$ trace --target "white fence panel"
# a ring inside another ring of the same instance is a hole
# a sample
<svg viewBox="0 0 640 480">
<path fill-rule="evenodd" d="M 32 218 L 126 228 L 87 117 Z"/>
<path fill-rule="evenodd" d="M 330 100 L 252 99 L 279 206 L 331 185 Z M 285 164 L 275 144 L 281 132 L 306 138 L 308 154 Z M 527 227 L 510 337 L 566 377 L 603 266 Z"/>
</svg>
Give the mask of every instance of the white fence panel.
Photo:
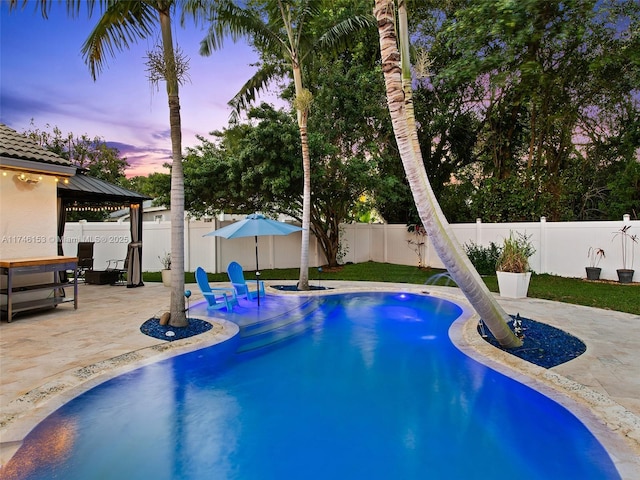
<svg viewBox="0 0 640 480">
<path fill-rule="evenodd" d="M 63 240 L 63 250 L 66 255 L 75 256 L 77 253 L 77 242 L 94 242 L 94 270 L 103 270 L 107 267 L 110 260 L 124 260 L 127 253 L 127 246 L 130 241 L 130 237 L 129 224 L 118 224 L 98 222 L 81 222 L 77 223 L 67 223 Z M 115 267 L 115 263 L 112 263 L 111 267 Z"/>
<path fill-rule="evenodd" d="M 371 253 L 371 261 L 386 263 L 388 262 L 388 251 L 387 253 L 388 244 L 387 225 L 379 224 L 370 224 L 371 233 L 370 240 Z"/>
<path fill-rule="evenodd" d="M 216 265 L 216 251 L 217 245 L 216 243 L 217 237 L 209 236 L 203 236 L 217 229 L 214 222 L 194 221 L 185 222 L 185 270 L 193 272 L 197 267 L 201 267 L 207 271 L 211 272 L 215 271 Z M 170 229 L 170 221 L 169 223 L 169 231 Z"/>
<path fill-rule="evenodd" d="M 369 261 L 372 257 L 371 250 L 371 229 L 369 224 L 353 224 L 353 228 L 355 231 L 354 243 L 352 247 L 353 249 L 353 263 L 361 263 Z"/>
<path fill-rule="evenodd" d="M 630 225 L 632 234 L 640 235 L 640 221 L 572 222 L 553 223 L 541 218 L 540 222 L 497 224 L 476 223 L 450 225 L 460 245 L 471 242 L 487 247 L 492 241 L 500 245 L 513 231 L 529 236 L 536 252 L 530 260 L 531 268 L 538 273 L 547 273 L 567 277 L 585 277 L 585 267 L 589 266 L 587 253 L 590 247 L 604 249 L 607 255 L 600 263 L 602 279 L 617 280 L 616 269 L 622 268 L 622 253 L 619 239 L 613 236 L 625 225 Z M 420 250 L 424 265 L 442 269 L 442 264 L 428 239 L 417 237 L 403 225 L 361 224 L 346 224 L 341 226 L 343 247 L 346 251 L 343 262 L 360 263 L 370 261 L 409 265 L 418 265 L 417 245 L 408 242 L 426 240 Z M 185 221 L 185 269 L 193 272 L 198 265 L 210 272 L 224 272 L 229 262 L 237 261 L 247 270 L 255 269 L 255 238 L 227 239 L 204 235 L 229 222 Z M 130 239 L 128 223 L 80 223 L 67 223 L 64 238 L 64 254 L 76 255 L 78 241 L 94 241 L 94 269 L 105 269 L 110 259 L 124 259 Z M 289 236 L 259 237 L 259 265 L 261 269 L 284 268 L 295 268 L 299 267 L 301 233 L 297 232 Z M 145 221 L 143 225 L 143 271 L 157 271 L 161 269 L 160 257 L 170 250 L 170 222 Z M 311 268 L 327 263 L 316 239 L 312 235 L 309 247 Z M 640 243 L 635 249 L 640 259 Z"/>
</svg>

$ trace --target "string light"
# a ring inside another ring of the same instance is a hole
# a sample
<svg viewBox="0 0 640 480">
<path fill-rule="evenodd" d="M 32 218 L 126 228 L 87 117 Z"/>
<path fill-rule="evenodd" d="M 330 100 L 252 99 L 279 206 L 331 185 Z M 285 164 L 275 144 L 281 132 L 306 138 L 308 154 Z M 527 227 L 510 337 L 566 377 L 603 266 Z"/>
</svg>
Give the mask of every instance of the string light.
<svg viewBox="0 0 640 480">
<path fill-rule="evenodd" d="M 128 206 L 122 205 L 88 205 L 74 204 L 66 207 L 66 211 L 85 212 L 90 212 L 113 211 L 122 210 L 128 208 Z"/>
</svg>

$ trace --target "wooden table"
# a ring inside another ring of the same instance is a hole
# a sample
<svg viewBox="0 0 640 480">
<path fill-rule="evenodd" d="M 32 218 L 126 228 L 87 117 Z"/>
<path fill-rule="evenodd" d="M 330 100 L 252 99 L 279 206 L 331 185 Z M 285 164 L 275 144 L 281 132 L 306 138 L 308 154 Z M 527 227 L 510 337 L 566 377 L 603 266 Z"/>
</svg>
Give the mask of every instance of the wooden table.
<svg viewBox="0 0 640 480">
<path fill-rule="evenodd" d="M 72 283 L 61 283 L 59 272 L 70 270 L 77 272 L 78 257 L 53 256 L 51 257 L 41 257 L 10 259 L 0 260 L 0 274 L 7 277 L 6 288 L 0 289 L 0 295 L 6 295 L 6 305 L 2 305 L 2 312 L 6 311 L 7 321 L 11 322 L 14 314 L 22 311 L 57 307 L 60 303 L 74 302 L 74 309 L 78 308 L 78 294 L 77 275 L 74 274 L 73 288 L 74 292 L 73 298 L 66 297 L 63 289 Z M 53 277 L 51 282 L 29 285 L 13 286 L 15 275 L 46 273 L 51 272 Z M 14 302 L 16 296 L 29 292 L 42 291 L 50 290 L 54 296 L 41 299 Z"/>
</svg>

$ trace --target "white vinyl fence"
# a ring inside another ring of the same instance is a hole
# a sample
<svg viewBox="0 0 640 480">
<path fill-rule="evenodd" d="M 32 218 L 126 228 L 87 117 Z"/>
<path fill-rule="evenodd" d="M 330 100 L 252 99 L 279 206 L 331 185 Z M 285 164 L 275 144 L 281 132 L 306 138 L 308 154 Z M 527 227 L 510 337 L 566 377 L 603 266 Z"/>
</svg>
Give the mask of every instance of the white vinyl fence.
<svg viewBox="0 0 640 480">
<path fill-rule="evenodd" d="M 499 244 L 514 231 L 530 236 L 536 252 L 530 260 L 531 268 L 538 273 L 547 273 L 567 277 L 585 277 L 585 267 L 589 266 L 587 253 L 590 247 L 602 248 L 606 255 L 600 264 L 603 279 L 617 280 L 616 269 L 622 268 L 622 253 L 620 239 L 613 236 L 625 225 L 631 225 L 629 233 L 640 236 L 640 221 L 630 221 L 627 215 L 622 221 L 585 222 L 547 222 L 543 217 L 540 222 L 489 224 L 478 221 L 473 224 L 455 224 L 451 227 L 461 245 L 472 242 L 486 247 L 492 242 Z M 405 225 L 371 224 L 344 224 L 342 228 L 343 262 L 360 263 L 370 261 L 418 266 L 418 250 L 422 258 L 422 265 L 443 268 L 429 241 L 408 232 Z M 255 270 L 255 238 L 227 239 L 204 235 L 229 223 L 215 220 L 210 222 L 187 220 L 185 224 L 185 270 L 194 271 L 199 265 L 209 272 L 224 272 L 229 262 L 236 260 L 247 270 Z M 64 238 L 64 251 L 66 255 L 75 255 L 78 241 L 94 241 L 94 270 L 106 268 L 109 259 L 124 259 L 130 237 L 128 223 L 79 223 L 67 223 Z M 301 233 L 297 232 L 287 236 L 258 237 L 259 269 L 294 268 L 299 266 Z M 170 222 L 143 222 L 143 271 L 159 271 L 162 267 L 158 257 L 170 251 Z M 310 267 L 326 264 L 325 258 L 313 235 L 310 241 Z M 635 248 L 637 267 L 640 263 L 640 243 Z M 639 281 L 637 273 L 633 281 Z"/>
</svg>

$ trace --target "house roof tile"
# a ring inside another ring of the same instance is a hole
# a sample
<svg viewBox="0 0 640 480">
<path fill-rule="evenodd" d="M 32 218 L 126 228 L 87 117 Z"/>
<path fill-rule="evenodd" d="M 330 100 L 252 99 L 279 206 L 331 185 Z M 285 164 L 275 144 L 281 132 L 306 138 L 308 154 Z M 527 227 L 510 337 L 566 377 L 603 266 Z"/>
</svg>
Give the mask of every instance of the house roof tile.
<svg viewBox="0 0 640 480">
<path fill-rule="evenodd" d="M 26 160 L 41 163 L 64 166 L 71 166 L 71 162 L 37 144 L 33 139 L 19 133 L 5 125 L 0 123 L 0 157 L 11 159 Z"/>
</svg>

